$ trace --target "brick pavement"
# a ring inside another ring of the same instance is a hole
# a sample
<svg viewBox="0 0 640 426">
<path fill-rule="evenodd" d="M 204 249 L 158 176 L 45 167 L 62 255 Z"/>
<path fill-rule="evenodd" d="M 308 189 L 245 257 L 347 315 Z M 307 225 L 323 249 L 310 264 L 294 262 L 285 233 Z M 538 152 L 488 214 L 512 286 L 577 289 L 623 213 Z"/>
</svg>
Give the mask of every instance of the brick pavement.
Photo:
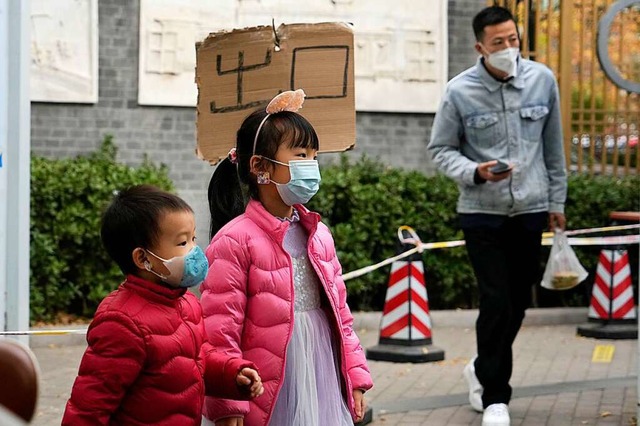
<svg viewBox="0 0 640 426">
<path fill-rule="evenodd" d="M 624 425 L 635 424 L 636 404 L 637 340 L 609 341 L 583 338 L 576 335 L 576 325 L 524 326 L 514 345 L 514 371 L 511 383 L 514 388 L 514 396 L 510 405 L 512 425 Z M 467 403 L 467 389 L 461 371 L 475 351 L 475 334 L 473 328 L 446 327 L 434 330 L 434 344 L 446 351 L 443 362 L 420 364 L 399 364 L 370 361 L 376 387 L 367 395 L 374 410 L 373 426 L 404 425 L 481 425 L 481 415 L 474 412 Z M 591 363 L 593 351 L 597 344 L 614 344 L 615 351 L 612 363 Z M 361 338 L 366 347 L 376 343 L 377 332 L 361 331 Z"/>
<path fill-rule="evenodd" d="M 515 364 L 513 377 L 514 397 L 510 405 L 513 425 L 635 425 L 636 395 L 637 340 L 604 341 L 577 337 L 575 324 L 560 325 L 526 325 L 521 331 L 514 345 Z M 366 395 L 375 412 L 372 426 L 411 425 L 481 425 L 481 415 L 475 413 L 467 404 L 467 389 L 461 374 L 463 367 L 475 351 L 475 334 L 470 324 L 447 323 L 445 327 L 434 326 L 434 344 L 445 351 L 445 360 L 437 363 L 409 364 L 369 361 L 376 387 Z M 41 366 L 43 381 L 38 410 L 34 425 L 52 425 L 60 423 L 61 416 L 84 349 L 82 345 L 61 346 L 54 343 L 34 348 Z M 611 363 L 591 363 L 593 351 L 597 344 L 613 344 L 616 352 Z M 371 346 L 377 343 L 378 329 L 357 329 L 364 346 Z"/>
</svg>

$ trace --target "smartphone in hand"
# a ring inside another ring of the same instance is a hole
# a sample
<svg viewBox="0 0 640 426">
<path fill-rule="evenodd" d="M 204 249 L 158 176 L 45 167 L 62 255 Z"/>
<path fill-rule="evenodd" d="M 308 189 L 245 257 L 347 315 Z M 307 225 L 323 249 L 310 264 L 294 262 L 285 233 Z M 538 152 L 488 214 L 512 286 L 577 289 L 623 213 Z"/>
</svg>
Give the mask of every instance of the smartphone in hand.
<svg viewBox="0 0 640 426">
<path fill-rule="evenodd" d="M 512 166 L 507 163 L 501 161 L 497 161 L 499 162 L 494 166 L 489 169 L 490 172 L 494 174 L 500 174 L 505 173 L 511 170 Z"/>
</svg>

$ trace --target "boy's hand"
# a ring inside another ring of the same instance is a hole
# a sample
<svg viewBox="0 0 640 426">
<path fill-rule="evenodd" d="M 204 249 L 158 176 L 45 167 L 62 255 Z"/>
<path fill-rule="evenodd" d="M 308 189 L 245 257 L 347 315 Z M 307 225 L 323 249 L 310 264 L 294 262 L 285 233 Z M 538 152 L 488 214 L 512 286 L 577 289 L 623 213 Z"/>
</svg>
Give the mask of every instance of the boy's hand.
<svg viewBox="0 0 640 426">
<path fill-rule="evenodd" d="M 261 395 L 264 391 L 260 376 L 256 370 L 249 368 L 243 368 L 238 374 L 236 378 L 236 382 L 238 386 L 247 388 L 251 398 L 254 398 Z"/>
<path fill-rule="evenodd" d="M 353 394 L 355 406 L 355 412 L 357 417 L 355 422 L 359 422 L 363 420 L 366 410 L 366 403 L 363 390 L 358 389 L 354 389 Z"/>
</svg>

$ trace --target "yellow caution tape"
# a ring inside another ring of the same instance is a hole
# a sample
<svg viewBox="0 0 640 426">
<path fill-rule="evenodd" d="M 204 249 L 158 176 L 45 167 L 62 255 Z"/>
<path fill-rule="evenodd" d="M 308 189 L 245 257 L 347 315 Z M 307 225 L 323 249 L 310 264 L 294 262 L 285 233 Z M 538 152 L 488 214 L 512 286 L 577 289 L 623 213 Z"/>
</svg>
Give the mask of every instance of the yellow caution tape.
<svg viewBox="0 0 640 426">
<path fill-rule="evenodd" d="M 68 334 L 84 335 L 87 333 L 87 329 L 79 329 L 75 330 L 40 330 L 18 331 L 0 331 L 0 336 L 9 336 L 32 335 L 36 336 L 47 335 L 70 335 Z"/>
<path fill-rule="evenodd" d="M 399 241 L 404 244 L 413 244 L 417 246 L 421 246 L 422 242 L 419 237 L 415 231 L 411 226 L 403 225 L 399 227 L 397 232 Z M 404 237 L 403 231 L 405 231 L 410 235 L 409 239 Z M 419 248 L 418 252 L 423 252 Z"/>
<path fill-rule="evenodd" d="M 568 238 L 569 244 L 573 246 L 596 246 L 623 245 L 636 244 L 640 243 L 640 235 L 634 234 L 635 235 L 619 236 L 596 237 Z M 542 242 L 543 245 L 552 245 L 554 239 L 550 238 L 544 238 Z"/>
<path fill-rule="evenodd" d="M 342 279 L 345 281 L 361 276 L 387 265 L 416 253 L 420 253 L 424 250 L 428 250 L 457 247 L 465 245 L 465 240 L 446 241 L 427 243 L 422 243 L 413 228 L 403 224 L 398 230 L 399 239 L 403 242 L 416 244 L 416 247 L 375 264 L 344 274 Z M 568 238 L 570 245 L 584 246 L 587 245 L 617 245 L 636 244 L 640 243 L 640 234 L 633 235 L 601 237 Z M 19 331 L 0 331 L 0 336 L 37 335 L 64 335 L 73 334 L 82 335 L 87 333 L 87 329 L 80 329 L 78 330 L 41 330 Z M 640 224 L 635 224 L 631 225 L 622 225 L 566 231 L 566 235 L 577 235 L 589 233 L 606 232 L 634 229 L 640 228 Z M 542 245 L 552 245 L 553 232 L 544 232 L 543 236 Z M 413 238 L 409 239 L 402 238 L 401 230 L 409 231 Z M 613 349 L 611 349 L 611 356 L 613 356 Z M 594 358 L 595 360 L 596 350 L 594 350 Z M 602 351 L 606 349 L 598 349 Z"/>
<path fill-rule="evenodd" d="M 465 245 L 465 240 L 457 240 L 453 241 L 448 241 L 417 244 L 415 248 L 411 249 L 393 257 L 384 260 L 378 263 L 347 273 L 342 276 L 345 281 L 361 276 L 401 259 L 409 256 L 417 252 L 420 253 L 425 250 L 457 247 Z M 589 245 L 619 245 L 636 244 L 640 243 L 640 234 L 623 236 L 593 237 L 568 238 L 570 245 L 582 246 Z M 579 235 L 588 233 L 605 232 L 634 229 L 640 228 L 640 224 L 635 224 L 631 225 L 622 225 L 566 231 L 566 235 Z M 543 236 L 542 245 L 552 245 L 553 232 L 544 232 Z M 415 243 L 415 241 L 409 241 L 401 237 L 401 231 L 406 230 L 415 232 L 411 227 L 404 225 L 398 228 L 398 234 L 401 242 L 408 242 Z"/>
<path fill-rule="evenodd" d="M 584 229 L 572 230 L 568 230 L 564 232 L 568 236 L 575 235 L 579 235 L 591 233 L 606 232 L 610 232 L 622 230 L 638 229 L 640 228 L 640 224 L 633 224 L 629 225 L 614 225 L 606 227 L 588 228 Z M 552 238 L 554 233 L 552 232 L 546 232 L 541 236 L 544 238 Z"/>
<path fill-rule="evenodd" d="M 401 259 L 420 251 L 420 247 L 418 246 L 396 256 L 386 259 L 376 264 L 372 265 L 350 272 L 343 275 L 343 280 L 346 281 L 366 274 L 377 269 Z"/>
</svg>

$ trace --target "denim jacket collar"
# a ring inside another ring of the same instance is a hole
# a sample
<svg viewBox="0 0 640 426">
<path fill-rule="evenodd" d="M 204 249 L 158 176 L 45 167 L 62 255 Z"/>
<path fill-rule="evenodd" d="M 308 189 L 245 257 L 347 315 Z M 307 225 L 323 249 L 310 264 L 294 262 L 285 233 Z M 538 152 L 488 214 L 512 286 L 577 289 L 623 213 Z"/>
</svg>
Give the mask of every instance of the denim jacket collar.
<svg viewBox="0 0 640 426">
<path fill-rule="evenodd" d="M 518 62 L 518 71 L 517 76 L 504 83 L 497 80 L 489 73 L 483 63 L 483 58 L 481 55 L 477 61 L 476 66 L 478 74 L 482 83 L 488 91 L 493 92 L 500 88 L 502 84 L 509 84 L 518 89 L 522 90 L 525 86 L 523 75 L 523 61 L 519 59 Z"/>
</svg>

